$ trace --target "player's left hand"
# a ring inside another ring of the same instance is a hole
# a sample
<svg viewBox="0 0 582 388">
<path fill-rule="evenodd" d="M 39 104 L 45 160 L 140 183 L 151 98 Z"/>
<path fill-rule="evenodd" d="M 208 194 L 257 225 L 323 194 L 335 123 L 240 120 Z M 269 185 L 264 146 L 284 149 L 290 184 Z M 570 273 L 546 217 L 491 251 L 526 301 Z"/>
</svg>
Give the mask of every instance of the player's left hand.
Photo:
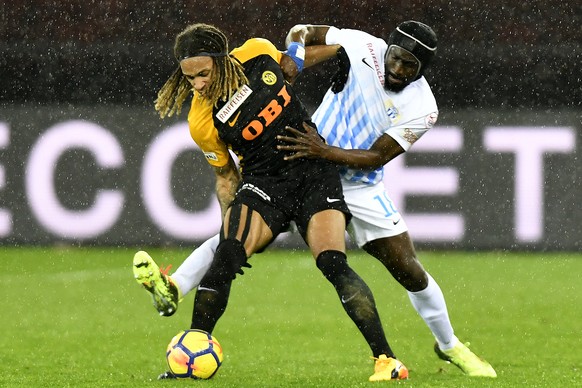
<svg viewBox="0 0 582 388">
<path fill-rule="evenodd" d="M 285 160 L 292 160 L 300 158 L 319 158 L 323 156 L 325 151 L 328 147 L 317 131 L 317 129 L 304 122 L 303 125 L 305 132 L 300 131 L 292 127 L 286 126 L 286 130 L 294 136 L 277 135 L 277 139 L 286 143 L 277 145 L 277 149 L 291 152 L 289 155 L 285 156 Z"/>
</svg>

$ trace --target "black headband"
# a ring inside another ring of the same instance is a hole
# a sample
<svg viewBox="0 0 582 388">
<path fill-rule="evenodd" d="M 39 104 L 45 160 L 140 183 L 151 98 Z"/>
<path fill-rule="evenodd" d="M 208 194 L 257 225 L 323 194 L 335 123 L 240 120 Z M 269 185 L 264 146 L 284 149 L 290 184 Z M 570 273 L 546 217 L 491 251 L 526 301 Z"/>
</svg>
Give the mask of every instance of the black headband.
<svg viewBox="0 0 582 388">
<path fill-rule="evenodd" d="M 221 57 L 226 56 L 229 54 L 225 52 L 216 53 L 212 53 L 203 51 L 200 52 L 194 53 L 187 53 L 182 56 L 179 59 L 179 61 L 190 58 L 200 56 L 217 57 Z"/>
<path fill-rule="evenodd" d="M 188 58 L 201 56 L 214 57 L 224 57 L 228 55 L 228 44 L 226 39 L 217 29 L 216 31 L 208 26 L 204 25 L 194 25 L 177 36 L 174 49 L 175 57 L 179 62 Z"/>
</svg>

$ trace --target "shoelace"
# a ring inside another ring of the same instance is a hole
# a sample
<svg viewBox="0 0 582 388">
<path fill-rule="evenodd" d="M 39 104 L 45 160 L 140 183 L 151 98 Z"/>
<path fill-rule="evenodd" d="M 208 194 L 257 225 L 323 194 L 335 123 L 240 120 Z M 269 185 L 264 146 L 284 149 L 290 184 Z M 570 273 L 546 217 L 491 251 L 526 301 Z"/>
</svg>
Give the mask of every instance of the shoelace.
<svg viewBox="0 0 582 388">
<path fill-rule="evenodd" d="M 172 264 L 169 265 L 165 267 L 166 268 L 160 267 L 160 272 L 164 275 L 168 276 L 169 272 L 172 267 Z"/>
</svg>

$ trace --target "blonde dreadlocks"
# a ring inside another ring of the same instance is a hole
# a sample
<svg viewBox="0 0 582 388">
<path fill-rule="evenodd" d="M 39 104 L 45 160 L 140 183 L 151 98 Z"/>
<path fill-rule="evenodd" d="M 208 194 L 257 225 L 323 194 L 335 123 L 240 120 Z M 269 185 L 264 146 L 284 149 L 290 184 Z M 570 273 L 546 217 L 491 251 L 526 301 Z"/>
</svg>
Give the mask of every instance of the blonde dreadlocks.
<svg viewBox="0 0 582 388">
<path fill-rule="evenodd" d="M 178 61 L 196 56 L 211 56 L 214 63 L 212 81 L 204 97 L 209 103 L 216 105 L 220 100 L 227 101 L 244 84 L 249 83 L 240 63 L 228 55 L 228 42 L 226 36 L 216 27 L 201 23 L 189 26 L 175 37 L 174 54 Z M 180 66 L 177 68 L 158 92 L 158 96 L 155 102 L 155 108 L 162 118 L 181 112 L 181 107 L 192 89 L 191 85 L 183 75 Z"/>
</svg>

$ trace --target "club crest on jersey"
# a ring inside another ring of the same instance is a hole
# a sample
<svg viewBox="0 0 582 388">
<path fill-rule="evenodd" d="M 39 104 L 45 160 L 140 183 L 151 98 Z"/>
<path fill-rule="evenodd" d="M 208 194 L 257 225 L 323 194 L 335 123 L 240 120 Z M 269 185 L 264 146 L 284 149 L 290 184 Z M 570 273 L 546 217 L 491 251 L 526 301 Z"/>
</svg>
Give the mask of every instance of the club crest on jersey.
<svg viewBox="0 0 582 388">
<path fill-rule="evenodd" d="M 274 85 L 277 81 L 277 76 L 271 71 L 264 71 L 262 75 L 262 81 L 266 84 L 270 86 L 270 85 Z"/>
<path fill-rule="evenodd" d="M 393 101 L 389 99 L 384 102 L 385 108 L 386 113 L 392 123 L 393 124 L 394 124 L 398 121 L 400 117 L 398 109 L 396 108 L 392 102 Z"/>
<path fill-rule="evenodd" d="M 396 108 L 392 107 L 390 107 L 386 112 L 390 118 L 391 120 L 395 120 L 397 118 L 398 114 L 398 112 Z"/>
<path fill-rule="evenodd" d="M 243 85 L 231 98 L 217 113 L 216 116 L 220 122 L 225 123 L 233 114 L 244 102 L 250 95 L 254 91 L 247 85 Z"/>
</svg>

